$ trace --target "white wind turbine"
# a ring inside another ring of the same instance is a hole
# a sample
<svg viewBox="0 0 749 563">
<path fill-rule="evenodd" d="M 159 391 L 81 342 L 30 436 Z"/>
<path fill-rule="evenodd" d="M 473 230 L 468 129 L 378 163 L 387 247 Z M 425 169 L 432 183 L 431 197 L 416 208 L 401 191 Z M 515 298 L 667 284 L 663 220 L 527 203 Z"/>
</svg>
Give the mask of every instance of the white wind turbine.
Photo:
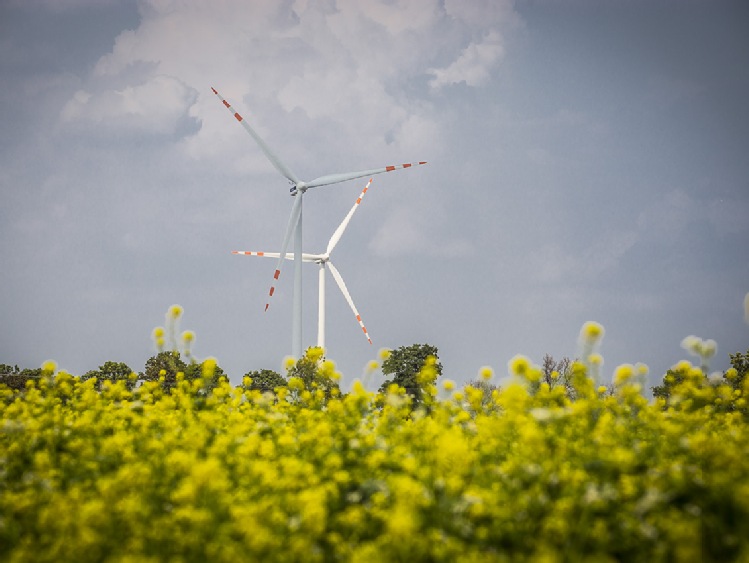
<svg viewBox="0 0 749 563">
<path fill-rule="evenodd" d="M 328 267 L 333 277 L 355 316 L 367 340 L 372 345 L 372 341 L 342 277 L 330 259 L 330 255 L 340 240 L 351 219 L 369 188 L 372 178 L 364 188 L 349 212 L 331 236 L 324 253 L 318 254 L 302 253 L 302 262 L 313 262 L 319 264 L 319 292 L 318 315 L 318 337 L 317 346 L 325 350 L 325 271 Z M 280 258 L 282 253 L 255 251 L 232 251 L 232 254 L 273 258 Z M 294 257 L 293 253 L 286 253 L 285 258 L 291 261 Z"/>
<path fill-rule="evenodd" d="M 354 179 L 419 165 L 426 164 L 424 161 L 390 166 L 363 171 L 333 174 L 319 177 L 308 182 L 301 181 L 275 154 L 240 114 L 219 94 L 215 88 L 211 88 L 213 92 L 230 112 L 253 138 L 273 165 L 291 184 L 290 193 L 295 199 L 292 208 L 273 279 L 278 280 L 281 268 L 292 234 L 294 235 L 294 261 L 295 265 L 293 297 L 292 330 L 292 356 L 300 359 L 302 352 L 302 198 L 307 189 L 338 183 Z M 269 299 L 273 295 L 275 287 L 271 286 L 269 293 Z M 266 312 L 269 306 L 269 301 L 265 307 Z"/>
</svg>

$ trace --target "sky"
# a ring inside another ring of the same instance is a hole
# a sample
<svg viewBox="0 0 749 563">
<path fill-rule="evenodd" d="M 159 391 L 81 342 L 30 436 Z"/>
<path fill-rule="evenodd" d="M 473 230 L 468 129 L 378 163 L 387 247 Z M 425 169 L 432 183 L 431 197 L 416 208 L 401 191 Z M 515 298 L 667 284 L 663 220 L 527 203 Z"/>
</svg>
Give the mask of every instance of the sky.
<svg viewBox="0 0 749 563">
<path fill-rule="evenodd" d="M 503 377 L 509 358 L 523 353 L 539 364 L 544 355 L 576 357 L 581 324 L 591 320 L 603 324 L 604 379 L 621 363 L 643 362 L 650 367 L 650 384 L 657 384 L 669 366 L 689 356 L 679 345 L 688 334 L 718 341 L 711 369 L 727 369 L 729 353 L 749 350 L 749 333 L 742 305 L 749 283 L 749 3 L 729 0 L 202 0 L 0 0 L 0 317 L 0 363 L 34 368 L 49 358 L 76 375 L 110 361 L 124 362 L 138 372 L 155 350 L 151 335 L 173 303 L 185 308 L 180 327 L 197 333 L 192 352 L 199 358 L 214 356 L 236 384 L 248 370 L 281 368 L 291 349 L 292 266 L 285 264 L 268 312 L 263 311 L 276 263 L 270 259 L 231 255 L 232 250 L 279 251 L 293 201 L 287 183 L 211 91 L 214 86 L 301 179 L 423 160 L 427 165 L 377 176 L 332 255 L 375 344 L 370 345 L 330 277 L 327 292 L 327 356 L 336 362 L 346 388 L 383 349 L 428 342 L 438 348 L 444 377 L 467 383 L 487 364 Z M 367 182 L 363 179 L 309 190 L 304 199 L 304 251 L 320 252 Z M 304 269 L 304 345 L 317 342 L 317 268 L 310 264 Z"/>
</svg>

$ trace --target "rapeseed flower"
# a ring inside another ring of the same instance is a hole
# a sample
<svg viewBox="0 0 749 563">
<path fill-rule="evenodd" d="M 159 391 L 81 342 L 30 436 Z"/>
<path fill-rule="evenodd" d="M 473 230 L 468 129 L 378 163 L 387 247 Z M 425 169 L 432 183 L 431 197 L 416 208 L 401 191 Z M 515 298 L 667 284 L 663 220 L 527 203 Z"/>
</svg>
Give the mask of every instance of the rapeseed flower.
<svg viewBox="0 0 749 563">
<path fill-rule="evenodd" d="M 510 373 L 514 375 L 522 377 L 526 376 L 529 372 L 531 368 L 531 363 L 529 359 L 525 356 L 521 355 L 515 355 L 508 363 L 508 368 Z"/>
</svg>

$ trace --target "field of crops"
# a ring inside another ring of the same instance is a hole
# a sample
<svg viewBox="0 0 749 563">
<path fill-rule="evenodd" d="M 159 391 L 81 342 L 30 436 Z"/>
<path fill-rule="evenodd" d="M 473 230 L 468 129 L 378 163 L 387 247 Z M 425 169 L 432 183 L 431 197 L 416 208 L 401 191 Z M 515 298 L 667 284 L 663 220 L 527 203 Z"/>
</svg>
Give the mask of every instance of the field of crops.
<svg viewBox="0 0 749 563">
<path fill-rule="evenodd" d="M 509 363 L 517 381 L 494 392 L 472 386 L 456 392 L 450 382 L 439 382 L 428 362 L 418 377 L 424 389 L 422 405 L 414 409 L 402 388 L 375 395 L 356 383 L 349 394 L 326 393 L 295 378 L 272 394 L 223 383 L 209 391 L 204 380 L 180 381 L 168 394 L 156 380 L 129 391 L 125 382 L 105 383 L 99 392 L 95 380 L 82 381 L 63 372 L 51 374 L 19 392 L 0 387 L 0 561 L 718 561 L 749 560 L 749 419 L 745 401 L 749 383 L 735 389 L 729 378 L 710 382 L 699 368 L 683 361 L 672 370 L 680 379 L 667 401 L 643 399 L 637 366 L 619 366 L 612 388 L 598 388 L 588 374 L 595 364 L 573 364 L 573 397 L 561 386 L 539 385 L 537 368 L 519 356 Z"/>
</svg>

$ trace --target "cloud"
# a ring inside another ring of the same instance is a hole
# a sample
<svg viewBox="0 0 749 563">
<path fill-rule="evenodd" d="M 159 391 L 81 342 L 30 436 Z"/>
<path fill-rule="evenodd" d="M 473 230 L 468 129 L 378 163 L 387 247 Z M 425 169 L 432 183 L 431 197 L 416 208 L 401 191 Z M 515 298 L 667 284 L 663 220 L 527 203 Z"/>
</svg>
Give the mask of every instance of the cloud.
<svg viewBox="0 0 749 563">
<path fill-rule="evenodd" d="M 434 90 L 445 86 L 465 82 L 467 86 L 477 87 L 484 83 L 490 78 L 492 69 L 504 53 L 500 35 L 495 31 L 490 31 L 480 42 L 472 43 L 465 48 L 455 61 L 445 68 L 434 68 L 429 71 L 434 77 L 429 83 Z"/>
<path fill-rule="evenodd" d="M 62 109 L 61 120 L 68 124 L 84 124 L 111 132 L 116 130 L 144 134 L 168 135 L 176 133 L 187 118 L 190 109 L 197 99 L 197 92 L 177 79 L 162 75 L 157 75 L 143 83 L 125 87 L 119 90 L 108 89 L 93 93 L 86 90 L 78 90 Z"/>
</svg>

